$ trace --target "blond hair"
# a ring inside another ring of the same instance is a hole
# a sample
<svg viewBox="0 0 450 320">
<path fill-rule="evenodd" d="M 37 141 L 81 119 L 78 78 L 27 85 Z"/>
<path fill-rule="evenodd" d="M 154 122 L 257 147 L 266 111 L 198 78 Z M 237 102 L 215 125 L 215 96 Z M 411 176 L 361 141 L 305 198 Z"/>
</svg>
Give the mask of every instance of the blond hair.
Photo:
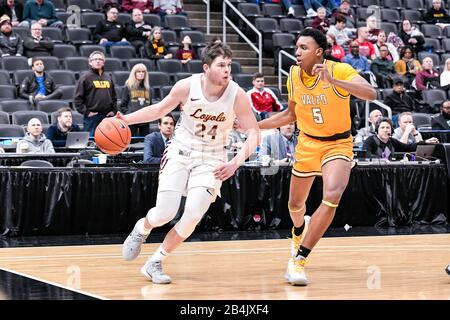
<svg viewBox="0 0 450 320">
<path fill-rule="evenodd" d="M 134 65 L 130 73 L 128 78 L 125 83 L 125 87 L 126 86 L 131 89 L 138 89 L 140 85 L 140 83 L 136 78 L 135 73 L 138 71 L 145 71 L 145 76 L 142 82 L 146 90 L 150 90 L 149 79 L 147 69 L 145 65 L 141 63 L 137 63 L 139 64 Z"/>
</svg>

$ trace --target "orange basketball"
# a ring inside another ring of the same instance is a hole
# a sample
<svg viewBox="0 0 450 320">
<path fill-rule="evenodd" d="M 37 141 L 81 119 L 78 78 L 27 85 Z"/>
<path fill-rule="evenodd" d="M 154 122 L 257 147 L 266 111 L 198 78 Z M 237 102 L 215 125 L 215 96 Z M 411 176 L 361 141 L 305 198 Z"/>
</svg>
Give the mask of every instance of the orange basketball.
<svg viewBox="0 0 450 320">
<path fill-rule="evenodd" d="M 94 137 L 97 147 L 102 151 L 108 154 L 113 155 L 118 154 L 122 152 L 127 148 L 131 141 L 131 132 L 129 127 L 124 121 L 117 118 L 106 118 L 97 126 Z"/>
</svg>

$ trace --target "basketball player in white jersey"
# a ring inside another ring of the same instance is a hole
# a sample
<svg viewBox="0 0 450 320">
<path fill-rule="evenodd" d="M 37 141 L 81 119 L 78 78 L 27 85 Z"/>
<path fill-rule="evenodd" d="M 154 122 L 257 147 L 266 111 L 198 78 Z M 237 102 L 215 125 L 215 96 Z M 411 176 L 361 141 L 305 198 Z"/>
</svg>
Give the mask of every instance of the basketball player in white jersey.
<svg viewBox="0 0 450 320">
<path fill-rule="evenodd" d="M 261 137 L 255 117 L 252 112 L 248 95 L 230 78 L 232 53 L 228 46 L 220 43 L 210 45 L 204 49 L 203 66 L 204 72 L 179 81 L 174 86 L 168 96 L 160 102 L 127 115 L 116 115 L 130 125 L 138 123 L 148 122 L 161 118 L 179 105 L 182 111 L 172 139 L 168 145 L 162 157 L 156 206 L 148 211 L 146 216 L 138 221 L 123 245 L 123 259 L 132 261 L 139 255 L 142 245 L 153 228 L 163 225 L 172 220 L 178 211 L 182 195 L 186 194 L 186 202 L 183 215 L 176 225 L 169 231 L 161 245 L 141 269 L 142 273 L 154 283 L 171 283 L 171 278 L 163 272 L 162 263 L 175 248 L 191 235 L 210 205 L 220 193 L 221 182 L 230 177 L 256 148 Z M 242 124 L 241 128 L 247 133 L 248 137 L 242 149 L 231 161 L 227 161 L 226 146 L 228 142 L 228 136 L 235 118 Z"/>
</svg>

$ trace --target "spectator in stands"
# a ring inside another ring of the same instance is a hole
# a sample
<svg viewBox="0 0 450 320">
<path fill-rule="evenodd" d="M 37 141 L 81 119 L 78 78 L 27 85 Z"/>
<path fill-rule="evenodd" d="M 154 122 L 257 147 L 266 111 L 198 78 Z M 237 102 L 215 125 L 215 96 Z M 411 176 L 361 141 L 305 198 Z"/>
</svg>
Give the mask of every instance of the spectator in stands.
<svg viewBox="0 0 450 320">
<path fill-rule="evenodd" d="M 58 108 L 56 115 L 57 119 L 57 123 L 50 126 L 47 130 L 47 137 L 52 143 L 54 147 L 65 147 L 67 138 L 67 134 L 70 132 L 78 132 L 81 130 L 77 124 L 73 124 L 72 115 L 72 109 L 64 107 L 59 109 Z"/>
<path fill-rule="evenodd" d="M 413 86 L 416 90 L 421 91 L 428 89 L 435 89 L 440 88 L 440 75 L 438 71 L 434 69 L 433 61 L 431 57 L 425 57 L 422 61 L 422 70 L 417 73 L 415 79 L 415 86 L 413 82 Z"/>
<path fill-rule="evenodd" d="M 432 0 L 432 6 L 424 15 L 424 21 L 430 24 L 436 24 L 436 25 L 444 27 L 450 23 L 450 17 L 448 13 L 445 9 L 442 3 L 442 0 Z"/>
<path fill-rule="evenodd" d="M 31 26 L 31 36 L 25 37 L 23 45 L 25 50 L 25 54 L 27 57 L 44 56 L 51 56 L 54 46 L 54 44 L 51 38 L 42 36 L 42 26 L 38 22 L 34 22 Z"/>
<path fill-rule="evenodd" d="M 2 0 L 0 6 L 0 16 L 2 16 L 5 14 L 9 16 L 11 20 L 11 25 L 14 27 L 18 26 L 21 21 L 22 21 L 24 8 L 22 3 L 20 1 L 10 0 Z"/>
<path fill-rule="evenodd" d="M 366 21 L 366 26 L 368 29 L 368 37 L 367 39 L 370 43 L 375 44 L 378 40 L 378 35 L 380 31 L 380 28 L 378 27 L 378 23 L 377 19 L 375 15 L 372 15 L 368 17 Z"/>
<path fill-rule="evenodd" d="M 227 147 L 228 150 L 236 153 L 240 151 L 245 142 L 247 138 L 247 135 L 243 132 L 240 131 L 239 126 L 239 122 L 237 118 L 235 118 L 233 124 L 233 129 L 234 130 L 230 131 L 229 138 L 229 144 Z"/>
<path fill-rule="evenodd" d="M 393 133 L 393 125 L 391 119 L 382 117 L 378 119 L 375 126 L 375 132 L 377 133 L 369 137 L 364 141 L 363 146 L 363 150 L 367 150 L 367 157 L 372 158 L 392 159 L 393 154 L 396 152 L 414 152 L 417 147 L 417 143 L 407 144 L 402 143 L 398 140 L 391 137 Z M 425 144 L 425 142 L 419 142 L 419 144 Z"/>
<path fill-rule="evenodd" d="M 327 16 L 328 16 L 332 15 L 336 10 L 337 12 L 337 7 L 335 1 L 333 0 L 303 0 L 303 4 L 307 14 L 308 19 L 309 18 L 315 17 L 319 14 L 314 10 L 316 10 L 320 7 L 325 7 L 327 12 Z"/>
<path fill-rule="evenodd" d="M 275 165 L 285 164 L 289 164 L 293 163 L 294 158 L 293 158 L 295 151 L 295 147 L 297 143 L 297 136 L 295 136 L 295 121 L 280 127 L 278 132 L 268 135 L 263 138 L 261 149 L 261 155 L 269 155 L 273 161 Z"/>
<path fill-rule="evenodd" d="M 412 112 L 402 112 L 399 117 L 399 127 L 394 130 L 393 138 L 396 139 L 405 144 L 420 143 L 418 142 L 424 141 L 420 133 L 416 128 L 413 122 Z M 425 142 L 429 144 L 439 143 L 438 138 L 433 137 L 426 140 Z"/>
<path fill-rule="evenodd" d="M 345 51 L 343 47 L 336 43 L 336 39 L 333 33 L 328 32 L 326 35 L 327 37 L 327 42 L 330 49 L 330 56 L 336 60 L 334 61 L 341 62 L 342 60 L 345 56 Z M 330 57 L 328 56 L 325 58 L 330 59 Z"/>
<path fill-rule="evenodd" d="M 354 143 L 356 144 L 360 144 L 370 136 L 374 134 L 375 134 L 375 125 L 378 119 L 382 117 L 382 114 L 380 110 L 376 109 L 370 112 L 368 122 L 369 120 L 369 126 L 362 128 L 357 131 L 357 134 L 354 139 Z"/>
<path fill-rule="evenodd" d="M 376 58 L 375 51 L 373 44 L 369 41 L 368 42 L 369 30 L 367 27 L 361 27 L 359 28 L 358 29 L 358 36 L 356 40 L 354 40 L 358 43 L 359 47 L 359 54 L 367 58 L 368 59 L 372 59 Z"/>
<path fill-rule="evenodd" d="M 437 116 L 431 118 L 431 124 L 432 130 L 450 130 L 450 100 L 445 100 L 441 105 L 440 110 L 440 114 Z"/>
<path fill-rule="evenodd" d="M 413 49 L 416 55 L 419 52 L 424 50 L 423 46 L 425 42 L 425 39 L 423 35 L 417 27 L 412 25 L 410 21 L 406 19 L 401 22 L 403 23 L 402 24 L 400 30 L 399 35 L 403 42 L 405 46 L 410 45 Z"/>
<path fill-rule="evenodd" d="M 266 118 L 268 113 L 269 113 L 281 110 L 281 105 L 273 91 L 268 88 L 265 88 L 264 75 L 261 73 L 255 73 L 252 82 L 254 86 L 252 89 L 247 92 L 247 94 L 250 98 L 252 107 L 254 111 L 260 116 L 262 120 Z"/>
<path fill-rule="evenodd" d="M 115 115 L 117 111 L 117 101 L 115 87 L 110 74 L 104 72 L 105 57 L 103 52 L 95 51 L 90 54 L 89 59 L 90 70 L 82 74 L 76 85 L 74 100 L 74 105 L 77 111 L 84 115 L 83 130 L 90 132 L 90 136 L 94 136 L 95 130 L 97 126 L 105 117 L 109 117 Z"/>
<path fill-rule="evenodd" d="M 106 12 L 106 19 L 98 21 L 94 33 L 94 39 L 101 45 L 106 47 L 107 49 L 111 46 L 127 46 L 131 45 L 126 38 L 127 34 L 126 30 L 124 25 L 117 20 L 118 16 L 118 9 L 114 7 L 109 7 Z"/>
<path fill-rule="evenodd" d="M 25 77 L 20 86 L 19 91 L 20 98 L 25 99 L 29 101 L 31 105 L 35 106 L 38 102 L 42 100 L 57 99 L 61 97 L 62 93 L 58 91 L 55 83 L 52 77 L 45 72 L 45 68 L 43 60 L 38 57 L 32 58 L 32 68 L 33 74 L 29 76 Z"/>
<path fill-rule="evenodd" d="M 178 59 L 184 64 L 188 63 L 189 61 L 193 59 L 197 59 L 195 50 L 194 50 L 192 46 L 192 42 L 190 36 L 185 36 L 182 41 L 179 48 L 176 53 L 176 58 Z"/>
<path fill-rule="evenodd" d="M 119 109 L 123 114 L 128 114 L 136 111 L 144 107 L 152 104 L 152 97 L 148 74 L 146 66 L 140 63 L 133 66 L 128 78 L 122 91 L 122 97 Z M 144 123 L 142 124 L 130 125 L 132 136 L 141 136 L 143 137 L 149 134 L 149 123 Z"/>
<path fill-rule="evenodd" d="M 55 153 L 55 151 L 51 141 L 43 134 L 43 130 L 42 125 L 40 120 L 36 118 L 33 118 L 28 121 L 27 132 L 23 138 L 17 143 L 16 152 L 21 154 L 28 153 L 34 153 L 32 154 L 41 153 Z"/>
<path fill-rule="evenodd" d="M 353 41 L 350 45 L 350 52 L 343 58 L 343 62 L 349 64 L 363 77 L 372 84 L 376 84 L 376 78 L 370 70 L 370 63 L 368 59 L 364 56 L 359 54 L 359 45 L 357 41 Z"/>
<path fill-rule="evenodd" d="M 150 0 L 123 0 L 121 5 L 122 9 L 123 12 L 132 13 L 133 9 L 138 9 L 143 13 L 151 13 L 153 10 L 153 2 Z"/>
<path fill-rule="evenodd" d="M 29 0 L 25 5 L 23 15 L 23 21 L 18 25 L 21 26 L 29 27 L 33 22 L 37 22 L 41 24 L 42 27 L 57 27 L 63 30 L 64 26 L 63 22 L 58 20 L 56 16 L 55 8 L 52 2 L 48 0 Z"/>
<path fill-rule="evenodd" d="M 23 56 L 23 39 L 17 33 L 12 30 L 11 21 L 8 15 L 4 15 L 0 17 L 0 49 L 1 57 L 10 56 Z"/>
<path fill-rule="evenodd" d="M 166 15 L 187 15 L 185 11 L 183 11 L 183 9 L 182 4 L 180 0 L 154 0 L 154 12 L 160 15 L 163 22 Z"/>
<path fill-rule="evenodd" d="M 444 69 L 441 74 L 440 77 L 440 85 L 443 90 L 449 90 L 450 88 L 450 58 L 447 58 L 445 62 Z"/>
<path fill-rule="evenodd" d="M 162 59 L 172 59 L 173 57 L 172 53 L 168 53 L 162 36 L 160 27 L 155 26 L 153 29 L 149 39 L 144 46 L 144 55 L 148 58 L 153 60 Z"/>
<path fill-rule="evenodd" d="M 414 59 L 414 52 L 413 48 L 409 45 L 407 45 L 400 50 L 400 58 L 395 64 L 395 69 L 397 74 L 405 78 L 409 87 L 414 80 L 417 73 L 422 70 L 422 66 L 418 60 Z"/>
<path fill-rule="evenodd" d="M 384 97 L 384 103 L 392 109 L 392 120 L 395 127 L 397 127 L 399 114 L 401 113 L 413 111 L 415 109 L 415 105 L 414 100 L 411 96 L 407 94 L 404 86 L 404 82 L 402 78 L 396 78 L 394 80 L 392 93 Z"/>
<path fill-rule="evenodd" d="M 320 31 L 325 34 L 328 32 L 330 26 L 330 22 L 326 15 L 326 9 L 323 7 L 319 7 L 317 10 L 317 16 L 313 19 L 311 27 Z"/>
<path fill-rule="evenodd" d="M 341 0 L 341 2 L 338 8 L 333 14 L 334 18 L 340 15 L 344 16 L 346 19 L 346 24 L 349 29 L 355 28 L 356 24 L 356 20 L 351 11 L 350 5 L 350 1 L 348 0 Z"/>
<path fill-rule="evenodd" d="M 378 34 L 377 41 L 375 45 L 374 45 L 376 57 L 380 57 L 380 48 L 382 45 L 386 45 L 388 49 L 388 53 L 387 58 L 389 61 L 393 61 L 394 63 L 399 60 L 399 55 L 397 50 L 395 46 L 391 43 L 387 43 L 386 40 L 386 34 L 384 30 L 380 30 Z"/>
<path fill-rule="evenodd" d="M 351 41 L 348 31 L 346 28 L 346 23 L 347 19 L 342 15 L 337 15 L 335 19 L 335 24 L 330 26 L 329 30 L 326 35 L 331 34 L 335 36 L 337 44 L 341 46 L 346 48 L 349 44 Z"/>
<path fill-rule="evenodd" d="M 143 47 L 150 37 L 152 28 L 152 26 L 148 24 L 144 21 L 142 11 L 136 8 L 132 10 L 132 21 L 126 24 L 125 26 L 127 37 L 132 46 L 136 47 L 136 52 L 139 53 L 141 47 Z"/>
<path fill-rule="evenodd" d="M 371 66 L 371 70 L 377 79 L 377 83 L 379 88 L 388 88 L 392 87 L 392 80 L 395 73 L 395 69 L 393 61 L 388 59 L 388 55 L 389 53 L 387 45 L 381 45 L 379 49 L 380 51 L 380 56 L 372 60 Z"/>
<path fill-rule="evenodd" d="M 172 138 L 176 121 L 173 115 L 169 114 L 158 120 L 158 125 L 159 131 L 151 133 L 145 136 L 144 143 L 144 156 L 143 163 L 150 164 L 160 164 L 162 155 L 169 140 Z"/>
</svg>

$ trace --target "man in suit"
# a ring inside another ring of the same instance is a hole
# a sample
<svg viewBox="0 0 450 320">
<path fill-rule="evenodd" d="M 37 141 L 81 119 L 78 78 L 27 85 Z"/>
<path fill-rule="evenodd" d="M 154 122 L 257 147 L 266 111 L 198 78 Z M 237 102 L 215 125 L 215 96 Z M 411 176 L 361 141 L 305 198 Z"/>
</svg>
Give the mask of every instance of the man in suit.
<svg viewBox="0 0 450 320">
<path fill-rule="evenodd" d="M 450 100 L 445 100 L 442 104 L 440 108 L 441 113 L 437 116 L 431 118 L 431 122 L 432 130 L 450 130 Z"/>
<path fill-rule="evenodd" d="M 144 143 L 144 159 L 143 163 L 150 164 L 159 164 L 167 143 L 172 137 L 174 131 L 175 123 L 175 118 L 170 114 L 169 114 L 158 120 L 158 127 L 161 131 L 151 133 L 145 136 Z"/>
<path fill-rule="evenodd" d="M 281 164 L 290 164 L 293 160 L 293 156 L 295 152 L 295 147 L 297 143 L 297 138 L 294 134 L 295 130 L 295 122 L 290 123 L 280 127 L 279 132 L 269 135 L 265 136 L 263 139 L 261 151 L 261 155 L 270 155 L 273 160 L 274 164 L 280 165 Z"/>
</svg>

